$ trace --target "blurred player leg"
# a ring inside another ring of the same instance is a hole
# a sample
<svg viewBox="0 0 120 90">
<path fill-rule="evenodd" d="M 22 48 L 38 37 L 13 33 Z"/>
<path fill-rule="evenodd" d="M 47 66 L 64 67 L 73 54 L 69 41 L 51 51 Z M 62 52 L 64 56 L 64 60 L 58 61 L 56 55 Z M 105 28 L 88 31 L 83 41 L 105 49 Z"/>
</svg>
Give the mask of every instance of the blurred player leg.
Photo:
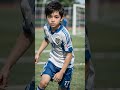
<svg viewBox="0 0 120 90">
<path fill-rule="evenodd" d="M 94 80 L 95 74 L 93 66 L 91 60 L 91 55 L 89 42 L 87 34 L 87 30 L 86 28 L 85 41 L 85 90 L 94 90 Z"/>
<path fill-rule="evenodd" d="M 34 37 L 34 33 L 35 29 L 34 26 L 34 22 L 35 8 L 35 0 L 21 0 L 21 10 L 23 17 L 23 31 L 26 33 L 30 33 L 28 34 L 32 35 L 33 39 Z M 33 78 L 31 82 L 26 86 L 25 90 L 35 90 L 35 79 Z"/>
<path fill-rule="evenodd" d="M 30 84 L 27 85 L 25 89 L 26 90 L 35 90 L 35 81 L 31 81 Z"/>
</svg>

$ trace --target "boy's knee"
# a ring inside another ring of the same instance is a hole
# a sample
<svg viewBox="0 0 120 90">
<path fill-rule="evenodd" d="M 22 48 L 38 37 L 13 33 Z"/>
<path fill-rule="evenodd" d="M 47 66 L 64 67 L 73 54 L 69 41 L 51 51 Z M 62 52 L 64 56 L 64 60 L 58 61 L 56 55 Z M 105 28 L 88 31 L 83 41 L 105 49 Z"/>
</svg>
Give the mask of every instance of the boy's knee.
<svg viewBox="0 0 120 90">
<path fill-rule="evenodd" d="M 46 81 L 40 81 L 40 87 L 42 88 L 46 88 L 48 84 L 48 82 Z"/>
</svg>

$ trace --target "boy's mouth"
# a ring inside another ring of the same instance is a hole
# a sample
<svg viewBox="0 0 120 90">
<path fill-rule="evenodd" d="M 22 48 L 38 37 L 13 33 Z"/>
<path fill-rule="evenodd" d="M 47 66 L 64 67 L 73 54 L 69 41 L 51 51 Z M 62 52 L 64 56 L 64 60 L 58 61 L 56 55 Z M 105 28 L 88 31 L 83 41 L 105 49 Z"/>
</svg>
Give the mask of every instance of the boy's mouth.
<svg viewBox="0 0 120 90">
<path fill-rule="evenodd" d="M 49 24 L 53 26 L 56 24 L 54 23 Z"/>
</svg>

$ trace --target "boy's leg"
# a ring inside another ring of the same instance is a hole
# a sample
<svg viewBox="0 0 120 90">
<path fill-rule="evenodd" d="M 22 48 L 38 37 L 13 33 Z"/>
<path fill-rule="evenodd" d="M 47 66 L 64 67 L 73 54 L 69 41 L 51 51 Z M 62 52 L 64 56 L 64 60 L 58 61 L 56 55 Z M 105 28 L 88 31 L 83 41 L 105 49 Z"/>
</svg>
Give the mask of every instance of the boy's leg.
<svg viewBox="0 0 120 90">
<path fill-rule="evenodd" d="M 40 82 L 39 86 L 37 87 L 41 88 L 37 90 L 44 90 L 47 86 L 51 78 L 49 75 L 45 74 L 43 74 L 41 79 Z"/>
<path fill-rule="evenodd" d="M 59 82 L 59 85 L 58 90 L 70 90 L 70 83 L 72 78 L 73 68 L 68 68 L 65 73 L 62 80 Z"/>
<path fill-rule="evenodd" d="M 25 90 L 34 90 L 35 88 L 35 81 L 31 81 L 30 84 L 28 84 L 25 88 Z"/>
<path fill-rule="evenodd" d="M 88 74 L 85 81 L 85 89 L 88 90 L 94 90 L 94 80 L 95 74 L 93 66 L 91 61 L 90 59 L 88 66 L 89 64 L 88 70 L 87 74 L 88 72 Z"/>
<path fill-rule="evenodd" d="M 47 86 L 49 82 L 51 79 L 52 77 L 53 79 L 53 77 L 56 72 L 55 68 L 57 68 L 49 61 L 44 65 L 44 69 L 41 75 L 42 75 L 40 82 L 40 84 L 38 86 L 37 90 L 44 90 Z"/>
<path fill-rule="evenodd" d="M 87 62 L 85 62 L 85 80 L 87 80 L 89 73 L 89 68 L 90 64 L 89 61 Z"/>
<path fill-rule="evenodd" d="M 25 90 L 35 90 L 35 78 L 33 77 L 31 81 L 25 88 Z"/>
</svg>

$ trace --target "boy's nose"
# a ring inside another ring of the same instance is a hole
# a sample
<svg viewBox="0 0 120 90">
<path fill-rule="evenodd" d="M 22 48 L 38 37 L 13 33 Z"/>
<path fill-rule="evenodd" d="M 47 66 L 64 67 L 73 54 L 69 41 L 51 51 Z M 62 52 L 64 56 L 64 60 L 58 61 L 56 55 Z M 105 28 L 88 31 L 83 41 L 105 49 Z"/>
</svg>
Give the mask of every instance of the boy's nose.
<svg viewBox="0 0 120 90">
<path fill-rule="evenodd" d="M 52 18 L 51 21 L 54 21 L 54 18 Z"/>
</svg>

